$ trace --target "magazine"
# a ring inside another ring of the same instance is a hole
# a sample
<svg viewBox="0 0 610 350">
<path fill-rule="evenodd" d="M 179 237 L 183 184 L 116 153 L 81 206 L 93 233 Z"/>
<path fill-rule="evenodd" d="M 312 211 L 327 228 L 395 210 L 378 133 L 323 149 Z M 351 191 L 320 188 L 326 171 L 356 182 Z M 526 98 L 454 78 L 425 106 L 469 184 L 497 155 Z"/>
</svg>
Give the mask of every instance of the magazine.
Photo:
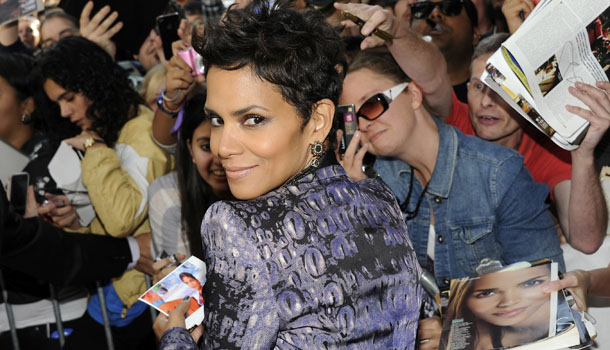
<svg viewBox="0 0 610 350">
<path fill-rule="evenodd" d="M 21 17 L 35 13 L 44 10 L 43 0 L 4 0 L 0 2 L 0 25 L 16 20 Z"/>
<path fill-rule="evenodd" d="M 173 271 L 146 291 L 139 299 L 166 315 L 176 308 L 178 304 L 187 298 L 190 300 L 190 305 L 186 315 L 186 328 L 189 329 L 198 325 L 203 321 L 204 313 L 204 302 L 202 294 L 202 288 L 206 281 L 206 264 L 195 256 L 191 256 Z"/>
<path fill-rule="evenodd" d="M 584 103 L 569 93 L 568 88 L 578 82 L 594 85 L 596 81 L 609 81 L 610 72 L 610 0 L 545 0 L 540 2 L 522 25 L 489 59 L 481 79 L 502 97 L 522 116 L 561 147 L 568 150 L 576 149 L 586 134 L 589 126 L 588 121 L 566 110 L 565 105 L 571 105 L 589 109 Z"/>
<path fill-rule="evenodd" d="M 522 350 L 556 350 L 573 346 L 586 347 L 593 343 L 579 312 L 571 309 L 565 290 L 548 294 L 542 291 L 542 286 L 546 283 L 557 279 L 557 263 L 546 262 L 516 269 L 506 269 L 476 277 L 451 280 L 449 302 L 444 320 L 439 350 L 497 350 L 501 349 Z"/>
</svg>

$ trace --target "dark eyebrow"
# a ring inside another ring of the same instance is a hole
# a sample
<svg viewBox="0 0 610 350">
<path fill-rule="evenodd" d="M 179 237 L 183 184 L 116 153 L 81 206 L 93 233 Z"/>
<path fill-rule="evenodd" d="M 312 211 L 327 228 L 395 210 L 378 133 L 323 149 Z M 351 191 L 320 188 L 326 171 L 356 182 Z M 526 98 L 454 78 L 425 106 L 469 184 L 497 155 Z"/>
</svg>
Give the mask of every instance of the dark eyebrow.
<svg viewBox="0 0 610 350">
<path fill-rule="evenodd" d="M 524 281 L 523 281 L 518 284 L 521 284 L 532 281 L 533 280 L 540 279 L 546 277 L 548 277 L 548 275 L 542 275 L 534 277 L 533 277 Z"/>
<path fill-rule="evenodd" d="M 475 292 L 479 292 L 494 291 L 498 289 L 499 288 L 489 288 L 485 289 L 479 289 L 472 291 Z"/>
<path fill-rule="evenodd" d="M 232 112 L 231 114 L 234 116 L 239 116 L 245 114 L 251 110 L 254 109 L 261 109 L 265 111 L 269 111 L 268 109 L 262 106 L 258 105 L 250 105 L 245 107 L 238 110 Z M 213 115 L 219 115 L 219 114 L 215 112 L 215 111 L 206 107 L 204 107 L 204 112 L 205 110 L 206 114 Z"/>
<path fill-rule="evenodd" d="M 235 116 L 239 116 L 244 114 L 251 110 L 256 108 L 261 109 L 265 111 L 268 111 L 268 109 L 264 107 L 257 105 L 250 105 L 243 108 L 232 112 L 233 115 Z"/>
<path fill-rule="evenodd" d="M 195 140 L 195 141 L 199 142 L 200 141 L 205 141 L 209 142 L 210 141 L 210 137 L 200 137 Z"/>
<path fill-rule="evenodd" d="M 59 101 L 63 99 L 65 99 L 67 94 L 71 93 L 70 91 L 66 91 L 63 93 L 59 96 L 58 95 L 57 101 Z"/>
</svg>

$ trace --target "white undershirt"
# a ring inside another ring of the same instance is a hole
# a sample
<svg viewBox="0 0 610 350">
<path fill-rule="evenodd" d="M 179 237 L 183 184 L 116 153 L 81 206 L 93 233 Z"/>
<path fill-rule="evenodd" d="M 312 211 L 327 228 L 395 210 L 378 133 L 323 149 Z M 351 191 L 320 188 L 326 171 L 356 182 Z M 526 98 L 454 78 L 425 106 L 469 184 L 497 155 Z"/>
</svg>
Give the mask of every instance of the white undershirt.
<svg viewBox="0 0 610 350">
<path fill-rule="evenodd" d="M 434 262 L 435 257 L 434 253 L 435 247 L 435 230 L 434 225 L 431 224 L 429 227 L 429 233 L 427 245 L 427 254 Z"/>
</svg>

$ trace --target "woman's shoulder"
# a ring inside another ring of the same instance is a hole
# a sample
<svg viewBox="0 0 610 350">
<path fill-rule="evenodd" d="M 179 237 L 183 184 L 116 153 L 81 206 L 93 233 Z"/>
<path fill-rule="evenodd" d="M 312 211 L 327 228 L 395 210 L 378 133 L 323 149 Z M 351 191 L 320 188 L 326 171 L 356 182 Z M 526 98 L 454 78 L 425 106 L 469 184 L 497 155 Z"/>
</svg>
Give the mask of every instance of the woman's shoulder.
<svg viewBox="0 0 610 350">
<path fill-rule="evenodd" d="M 469 135 L 465 135 L 458 131 L 458 153 L 462 159 L 468 159 L 494 165 L 499 165 L 507 162 L 523 162 L 523 157 L 515 150 L 481 139 L 478 137 Z"/>
</svg>

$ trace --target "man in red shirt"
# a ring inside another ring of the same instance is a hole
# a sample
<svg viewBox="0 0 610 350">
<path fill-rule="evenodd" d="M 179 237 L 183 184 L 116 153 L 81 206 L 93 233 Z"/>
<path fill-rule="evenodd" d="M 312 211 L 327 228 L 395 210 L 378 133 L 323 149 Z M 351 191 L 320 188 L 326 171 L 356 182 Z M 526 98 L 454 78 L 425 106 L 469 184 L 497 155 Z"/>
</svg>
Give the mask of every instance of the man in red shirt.
<svg viewBox="0 0 610 350">
<path fill-rule="evenodd" d="M 461 103 L 454 96 L 451 110 L 446 122 L 455 126 L 463 132 L 516 150 L 524 156 L 524 163 L 536 181 L 549 184 L 551 197 L 556 207 L 560 223 L 567 240 L 573 247 L 585 253 L 593 253 L 599 248 L 606 233 L 607 225 L 607 210 L 597 171 L 594 164 L 594 149 L 610 124 L 610 101 L 606 93 L 610 90 L 610 83 L 601 83 L 597 86 L 603 90 L 584 84 L 576 85 L 570 92 L 590 107 L 591 112 L 579 108 L 566 106 L 567 110 L 583 117 L 591 122 L 590 130 L 578 149 L 569 152 L 560 148 L 533 127 L 479 79 L 491 54 L 497 50 L 509 34 L 496 34 L 480 43 L 473 56 L 470 81 L 468 88 L 468 105 Z"/>
</svg>

